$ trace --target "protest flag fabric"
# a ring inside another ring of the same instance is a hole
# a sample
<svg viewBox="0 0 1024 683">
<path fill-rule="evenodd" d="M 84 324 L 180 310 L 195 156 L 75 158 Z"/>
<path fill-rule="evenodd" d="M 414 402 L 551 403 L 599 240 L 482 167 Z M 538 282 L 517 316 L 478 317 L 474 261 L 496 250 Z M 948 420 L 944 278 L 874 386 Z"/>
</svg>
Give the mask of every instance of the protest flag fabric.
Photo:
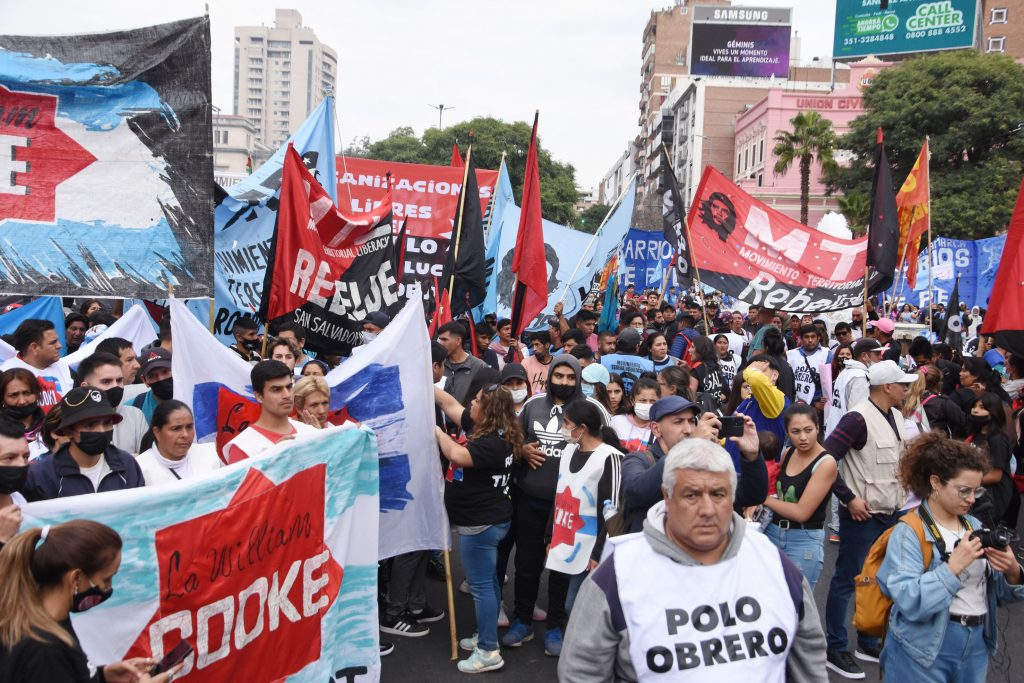
<svg viewBox="0 0 1024 683">
<path fill-rule="evenodd" d="M 995 337 L 996 346 L 1007 350 L 1016 356 L 1024 357 L 1024 182 L 1022 182 L 1011 219 L 1005 243 L 999 263 L 987 311 L 984 317 L 981 332 Z"/>
<path fill-rule="evenodd" d="M 408 220 L 407 218 L 402 224 L 398 232 L 394 237 L 393 247 L 392 271 L 399 274 L 403 272 L 403 265 L 405 261 L 406 243 L 406 231 Z"/>
<path fill-rule="evenodd" d="M 486 313 L 496 313 L 499 309 L 498 284 L 502 274 L 507 270 L 500 257 L 500 249 L 502 244 L 505 225 L 506 208 L 515 202 L 506 164 L 503 160 L 500 166 L 492 200 L 488 204 L 486 219 L 488 227 L 486 235 L 486 254 L 487 288 L 484 300 L 474 313 L 481 320 Z"/>
<path fill-rule="evenodd" d="M 467 151 L 465 181 L 457 199 L 457 210 L 453 223 L 452 231 L 440 284 L 448 293 L 452 316 L 458 316 L 482 303 L 486 294 L 487 284 L 482 208 L 479 200 L 479 189 L 471 145 Z"/>
<path fill-rule="evenodd" d="M 871 296 L 889 288 L 895 278 L 896 265 L 899 256 L 900 228 L 896 197 L 894 192 L 890 166 L 884 148 L 882 131 L 879 127 L 877 135 L 877 145 L 871 197 L 871 214 L 868 230 L 866 265 L 871 268 L 868 281 L 868 291 Z"/>
<path fill-rule="evenodd" d="M 921 238 L 928 230 L 930 203 L 929 160 L 928 138 L 926 139 L 914 165 L 896 196 L 897 211 L 900 233 L 898 252 L 900 259 L 897 265 L 897 272 L 906 264 L 907 274 L 906 279 L 910 288 L 916 288 L 918 256 Z"/>
<path fill-rule="evenodd" d="M 457 143 L 453 143 L 452 154 L 450 164 L 451 167 L 455 167 L 462 168 L 465 164 L 460 154 Z"/>
<path fill-rule="evenodd" d="M 53 323 L 63 349 L 66 345 L 64 311 L 60 297 L 42 297 L 10 310 L 0 315 L 0 334 L 13 334 L 22 322 L 29 319 L 47 320 Z"/>
<path fill-rule="evenodd" d="M 408 302 L 376 339 L 325 377 L 330 387 L 330 422 L 337 423 L 350 418 L 374 428 L 380 448 L 382 534 L 380 550 L 382 559 L 411 551 L 448 547 L 447 522 L 443 504 L 443 479 L 433 429 L 434 424 L 429 340 L 426 334 L 422 301 L 417 298 Z M 258 418 L 259 408 L 254 400 L 250 383 L 251 366 L 221 344 L 210 333 L 206 326 L 188 313 L 184 302 L 170 300 L 172 332 L 175 344 L 171 367 L 175 378 L 174 397 L 193 408 L 196 439 L 201 442 L 215 441 L 221 458 L 223 445 Z"/>
<path fill-rule="evenodd" d="M 661 179 L 663 231 L 665 237 L 675 252 L 673 259 L 679 282 L 683 286 L 693 280 L 691 252 L 686 225 L 686 209 L 664 145 L 661 146 L 662 181 Z"/>
<path fill-rule="evenodd" d="M 87 35 L 51 36 L 0 36 L 0 139 L 4 141 L 4 172 L 0 174 L 0 291 L 30 295 L 160 297 L 172 285 L 179 296 L 208 297 L 212 292 L 212 199 L 211 71 L 209 17 L 201 17 L 138 29 Z"/>
<path fill-rule="evenodd" d="M 598 325 L 598 332 L 609 332 L 616 333 L 618 329 L 619 319 L 619 290 L 618 277 L 614 275 L 608 279 L 608 283 L 604 291 L 604 302 Z"/>
<path fill-rule="evenodd" d="M 548 280 L 541 201 L 537 143 L 538 112 L 535 117 L 526 161 L 521 210 L 512 267 L 515 278 L 511 317 L 513 335 L 518 338 L 524 330 L 546 307 L 548 298 L 547 284 Z"/>
<path fill-rule="evenodd" d="M 253 172 L 253 163 L 251 154 L 247 155 L 246 164 L 245 168 L 247 175 L 251 175 Z"/>
<path fill-rule="evenodd" d="M 955 348 L 962 348 L 962 340 L 963 322 L 960 310 L 959 283 L 959 277 L 958 275 L 948 302 L 944 330 L 943 340 L 950 344 Z"/>
<path fill-rule="evenodd" d="M 329 96 L 324 98 L 288 141 L 250 175 L 226 190 L 218 188 L 214 211 L 214 277 L 215 297 L 214 333 L 225 345 L 233 343 L 231 332 L 237 319 L 243 315 L 255 317 L 259 308 L 279 203 L 277 195 L 283 175 L 283 166 L 288 144 L 292 144 L 311 173 L 336 203 L 338 185 L 334 153 L 334 98 Z M 198 318 L 205 321 L 209 318 L 208 301 L 195 299 L 188 306 Z"/>
<path fill-rule="evenodd" d="M 690 210 L 689 227 L 693 265 L 700 270 L 701 284 L 752 305 L 766 305 L 784 311 L 831 311 L 848 309 L 862 304 L 866 238 L 850 240 L 835 237 L 806 226 L 751 196 L 711 166 L 707 166 Z"/>
<path fill-rule="evenodd" d="M 260 315 L 266 322 L 287 316 L 307 329 L 306 347 L 316 352 L 350 354 L 352 348 L 359 345 L 362 322 L 370 312 L 383 311 L 391 315 L 398 310 L 397 275 L 394 269 L 394 244 L 391 191 L 386 189 L 382 202 L 368 213 L 354 214 L 339 211 L 326 192 L 314 179 L 293 147 L 286 154 L 277 223 L 266 271 Z"/>
<path fill-rule="evenodd" d="M 147 655 L 159 660 L 183 639 L 194 647 L 178 677 L 198 683 L 244 680 L 252 683 L 345 681 L 372 682 L 380 679 L 377 606 L 378 438 L 368 428 L 349 425 L 281 442 L 263 455 L 232 466 L 170 484 L 33 503 L 22 507 L 24 529 L 86 518 L 110 526 L 122 537 L 121 564 L 110 600 L 71 617 L 81 645 L 92 662 L 109 662 Z"/>
<path fill-rule="evenodd" d="M 107 338 L 116 337 L 122 338 L 132 343 L 133 348 L 140 357 L 143 349 L 157 339 L 157 329 L 146 308 L 138 303 L 132 307 L 117 320 L 94 338 L 84 344 L 76 351 L 67 355 L 64 360 L 72 370 L 76 370 L 80 362 L 90 355 L 95 352 L 97 345 Z"/>
</svg>

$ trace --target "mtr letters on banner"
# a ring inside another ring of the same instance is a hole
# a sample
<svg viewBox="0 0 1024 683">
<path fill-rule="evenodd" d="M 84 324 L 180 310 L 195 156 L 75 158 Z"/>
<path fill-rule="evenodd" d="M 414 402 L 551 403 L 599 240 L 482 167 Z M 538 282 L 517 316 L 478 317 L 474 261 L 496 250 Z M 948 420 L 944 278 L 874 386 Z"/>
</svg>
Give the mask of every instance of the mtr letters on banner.
<svg viewBox="0 0 1024 683">
<path fill-rule="evenodd" d="M 837 238 L 803 225 L 749 195 L 712 167 L 707 166 L 689 213 L 692 259 L 703 284 L 750 304 L 788 311 L 812 312 L 841 310 L 862 305 L 867 237 L 854 240 Z"/>
</svg>

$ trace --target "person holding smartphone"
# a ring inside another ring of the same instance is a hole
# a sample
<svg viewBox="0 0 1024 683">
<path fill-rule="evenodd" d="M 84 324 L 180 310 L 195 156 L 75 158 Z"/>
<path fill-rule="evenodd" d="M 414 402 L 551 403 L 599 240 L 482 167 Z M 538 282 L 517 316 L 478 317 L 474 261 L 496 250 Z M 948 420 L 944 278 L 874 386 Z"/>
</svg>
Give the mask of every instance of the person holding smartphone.
<svg viewBox="0 0 1024 683">
<path fill-rule="evenodd" d="M 70 620 L 70 614 L 86 611 L 110 598 L 113 592 L 113 578 L 120 567 L 122 540 L 115 530 L 100 523 L 87 520 L 76 520 L 56 525 L 30 529 L 15 537 L 0 553 L 0 660 L 0 681 L 15 683 L 42 681 L 57 683 L 103 682 L 108 683 L 166 683 L 183 667 L 177 664 L 164 673 L 152 677 L 148 673 L 157 662 L 148 658 L 138 658 L 97 666 L 92 664 L 83 650 Z"/>
<path fill-rule="evenodd" d="M 787 437 L 792 445 L 783 457 L 774 494 L 769 496 L 763 504 L 775 514 L 765 532 L 769 539 L 792 560 L 801 571 L 813 590 L 821 573 L 824 559 L 824 524 L 830 493 L 838 472 L 835 458 L 818 442 L 819 426 L 818 415 L 814 407 L 806 404 L 796 404 L 787 409 L 783 416 Z"/>
</svg>

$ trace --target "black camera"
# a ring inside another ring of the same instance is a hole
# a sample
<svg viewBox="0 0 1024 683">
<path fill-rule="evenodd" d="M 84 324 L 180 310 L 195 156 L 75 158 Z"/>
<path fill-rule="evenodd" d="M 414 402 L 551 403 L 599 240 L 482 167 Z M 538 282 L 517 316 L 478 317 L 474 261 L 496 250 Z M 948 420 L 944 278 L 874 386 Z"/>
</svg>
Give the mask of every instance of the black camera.
<svg viewBox="0 0 1024 683">
<path fill-rule="evenodd" d="M 1014 532 L 1008 528 L 1002 527 L 998 527 L 994 529 L 985 528 L 974 530 L 969 537 L 979 539 L 983 548 L 993 548 L 998 550 L 1002 550 L 1008 547 L 1013 540 Z"/>
</svg>

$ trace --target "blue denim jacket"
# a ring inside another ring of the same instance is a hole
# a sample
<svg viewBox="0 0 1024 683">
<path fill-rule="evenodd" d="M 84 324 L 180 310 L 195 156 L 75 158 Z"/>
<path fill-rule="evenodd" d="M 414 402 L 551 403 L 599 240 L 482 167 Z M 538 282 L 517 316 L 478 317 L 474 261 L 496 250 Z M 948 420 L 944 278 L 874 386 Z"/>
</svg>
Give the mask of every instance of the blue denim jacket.
<svg viewBox="0 0 1024 683">
<path fill-rule="evenodd" d="M 914 531 L 908 524 L 898 523 L 890 536 L 884 561 L 878 572 L 878 580 L 884 593 L 893 600 L 887 636 L 896 640 L 922 667 L 931 667 L 941 647 L 949 621 L 949 608 L 953 598 L 963 584 L 942 559 L 931 534 L 925 525 L 925 538 L 933 544 L 932 561 L 927 572 L 922 573 L 923 557 L 920 543 Z M 997 636 L 997 605 L 1024 600 L 1024 585 L 1010 586 L 1002 573 L 988 569 L 986 598 L 988 610 L 984 622 L 984 639 L 990 654 L 996 652 Z M 983 527 L 975 517 L 967 516 L 972 528 L 977 529 Z"/>
</svg>

